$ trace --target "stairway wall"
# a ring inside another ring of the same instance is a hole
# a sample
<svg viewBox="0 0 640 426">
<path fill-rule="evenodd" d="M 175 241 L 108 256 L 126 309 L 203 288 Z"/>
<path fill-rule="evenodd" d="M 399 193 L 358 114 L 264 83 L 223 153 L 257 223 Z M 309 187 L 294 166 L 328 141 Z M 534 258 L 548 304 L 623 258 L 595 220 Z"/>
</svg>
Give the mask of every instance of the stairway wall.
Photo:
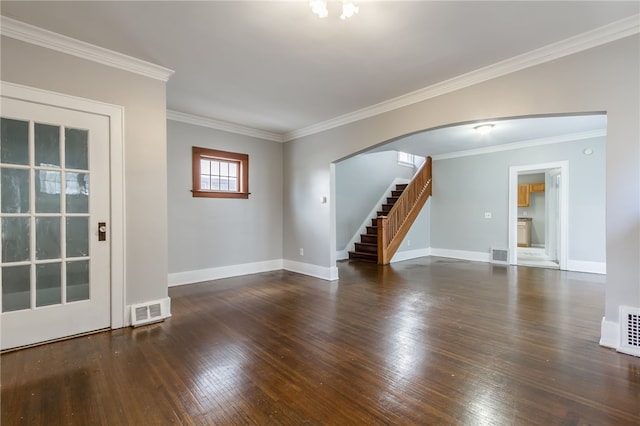
<svg viewBox="0 0 640 426">
<path fill-rule="evenodd" d="M 376 153 L 359 155 L 336 163 L 335 171 L 336 185 L 336 250 L 344 250 L 352 237 L 358 230 L 366 216 L 385 193 L 395 178 L 401 178 L 410 180 L 415 172 L 414 168 L 403 166 L 397 164 L 397 155 L 395 151 L 387 151 Z"/>
</svg>

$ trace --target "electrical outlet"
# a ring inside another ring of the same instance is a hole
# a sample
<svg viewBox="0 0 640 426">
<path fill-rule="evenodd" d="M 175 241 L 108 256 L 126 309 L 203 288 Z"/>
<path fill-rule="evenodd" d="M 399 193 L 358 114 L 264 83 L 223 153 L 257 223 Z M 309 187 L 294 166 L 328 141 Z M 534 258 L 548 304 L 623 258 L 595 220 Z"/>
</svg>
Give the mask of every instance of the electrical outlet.
<svg viewBox="0 0 640 426">
<path fill-rule="evenodd" d="M 484 218 L 487 219 L 491 219 L 492 217 L 492 213 L 490 212 L 485 212 L 484 214 Z"/>
<path fill-rule="evenodd" d="M 304 256 L 304 249 L 302 248 L 301 247 L 299 251 L 300 255 L 300 256 Z"/>
</svg>

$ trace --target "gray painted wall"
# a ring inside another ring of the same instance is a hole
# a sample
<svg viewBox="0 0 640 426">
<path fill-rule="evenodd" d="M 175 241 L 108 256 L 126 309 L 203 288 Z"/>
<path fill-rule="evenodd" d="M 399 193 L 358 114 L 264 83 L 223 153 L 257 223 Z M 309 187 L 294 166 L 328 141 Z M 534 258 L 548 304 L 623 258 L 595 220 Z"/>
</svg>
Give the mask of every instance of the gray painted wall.
<svg viewBox="0 0 640 426">
<path fill-rule="evenodd" d="M 282 259 L 282 144 L 169 120 L 167 124 L 168 146 L 168 198 L 169 272 L 174 273 L 271 260 Z M 192 179 L 191 171 L 192 163 L 191 150 L 192 146 L 244 153 L 249 154 L 249 199 L 222 199 L 194 198 L 191 194 Z"/>
<path fill-rule="evenodd" d="M 4 81 L 123 106 L 125 110 L 124 124 L 125 202 L 125 254 L 126 304 L 138 303 L 167 297 L 167 208 L 166 163 L 166 83 L 8 38 L 2 37 L 2 53 L 1 74 Z"/>
<path fill-rule="evenodd" d="M 569 161 L 569 203 L 568 254 L 569 260 L 599 262 L 606 262 L 605 214 L 606 210 L 605 173 L 605 138 L 588 139 L 451 159 L 435 160 L 433 165 L 434 183 L 434 193 L 432 209 L 432 227 L 431 246 L 437 248 L 488 253 L 490 247 L 508 247 L 508 207 L 509 167 L 538 164 L 565 160 Z M 594 155 L 586 156 L 581 152 L 588 147 L 594 150 Z M 492 219 L 484 219 L 484 212 L 492 212 Z"/>
<path fill-rule="evenodd" d="M 532 219 L 531 224 L 531 242 L 532 246 L 539 246 L 544 247 L 545 241 L 545 199 L 546 189 L 545 192 L 530 193 L 530 202 L 528 207 L 518 207 L 518 217 L 528 217 Z M 545 173 L 535 173 L 533 174 L 525 174 L 518 176 L 518 184 L 541 183 L 545 182 Z M 603 213 L 605 212 L 604 181 L 601 186 L 602 190 L 602 197 L 600 207 Z M 602 150 L 602 163 L 601 172 L 604 177 L 605 166 L 604 150 Z M 600 225 L 604 228 L 605 225 L 603 221 Z M 604 213 L 602 217 L 604 220 Z"/>
<path fill-rule="evenodd" d="M 363 221 L 378 202 L 383 195 L 388 195 L 387 190 L 396 177 L 410 180 L 415 172 L 415 168 L 397 164 L 397 151 L 385 151 L 377 153 L 358 155 L 336 163 L 335 171 L 336 189 L 336 250 L 343 250 L 353 236 L 358 230 Z M 352 250 L 353 246 L 347 249 Z"/>
<path fill-rule="evenodd" d="M 330 163 L 402 135 L 449 124 L 495 118 L 525 116 L 538 114 L 606 111 L 608 116 L 608 130 L 606 154 L 606 203 L 607 278 L 605 316 L 607 321 L 618 322 L 618 309 L 621 304 L 640 306 L 640 159 L 640 107 L 638 103 L 640 96 L 640 36 L 634 35 L 629 37 L 477 84 L 369 118 L 287 142 L 284 151 L 284 258 L 330 269 L 335 245 L 331 235 L 331 209 L 317 209 L 316 197 L 330 193 L 331 185 Z M 302 259 L 298 254 L 298 247 L 311 247 Z M 473 244 L 480 249 L 487 249 L 492 237 L 482 244 Z M 309 220 L 317 225 L 311 229 L 304 226 Z M 300 191 L 301 186 L 312 190 Z M 434 199 L 440 195 L 434 190 Z M 434 178 L 438 176 L 434 165 Z"/>
</svg>

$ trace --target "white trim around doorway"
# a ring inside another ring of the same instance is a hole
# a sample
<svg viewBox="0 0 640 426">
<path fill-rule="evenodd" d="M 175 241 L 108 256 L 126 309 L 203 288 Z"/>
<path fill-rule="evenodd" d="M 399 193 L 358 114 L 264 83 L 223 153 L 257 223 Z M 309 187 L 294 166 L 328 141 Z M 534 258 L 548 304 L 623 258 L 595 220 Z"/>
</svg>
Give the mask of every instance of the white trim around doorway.
<svg viewBox="0 0 640 426">
<path fill-rule="evenodd" d="M 125 207 L 124 190 L 125 186 L 124 173 L 124 108 L 120 106 L 16 84 L 2 81 L 0 87 L 3 97 L 18 99 L 62 108 L 105 116 L 109 117 L 110 135 L 110 186 L 111 204 L 110 209 L 111 235 L 111 329 L 125 327 L 125 291 L 126 287 L 125 276 Z"/>
<path fill-rule="evenodd" d="M 508 236 L 509 248 L 508 263 L 512 265 L 517 265 L 517 231 L 518 209 L 517 203 L 518 195 L 518 174 L 529 173 L 543 172 L 550 169 L 560 169 L 560 177 L 559 196 L 560 200 L 559 211 L 560 221 L 559 225 L 560 243 L 558 248 L 559 258 L 559 266 L 561 270 L 567 270 L 568 266 L 568 213 L 569 197 L 568 193 L 569 185 L 569 165 L 568 161 L 553 162 L 520 166 L 511 166 L 509 169 L 509 217 Z"/>
</svg>

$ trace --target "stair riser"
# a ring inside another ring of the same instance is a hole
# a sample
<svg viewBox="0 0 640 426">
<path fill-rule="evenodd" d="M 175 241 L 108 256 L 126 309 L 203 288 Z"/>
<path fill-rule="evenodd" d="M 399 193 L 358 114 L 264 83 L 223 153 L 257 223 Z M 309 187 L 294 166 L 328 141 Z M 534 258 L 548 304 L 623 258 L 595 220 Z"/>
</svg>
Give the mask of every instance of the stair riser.
<svg viewBox="0 0 640 426">
<path fill-rule="evenodd" d="M 364 243 L 377 244 L 377 235 L 375 235 L 361 234 L 361 242 Z"/>
<path fill-rule="evenodd" d="M 400 197 L 403 192 L 404 191 L 392 191 L 392 197 Z"/>
<path fill-rule="evenodd" d="M 349 260 L 357 260 L 370 262 L 377 263 L 377 254 L 375 255 L 365 253 L 361 253 L 349 252 Z"/>
<path fill-rule="evenodd" d="M 355 243 L 355 251 L 357 252 L 366 253 L 377 254 L 377 246 L 372 246 L 364 244 L 359 243 Z"/>
<path fill-rule="evenodd" d="M 377 235 L 377 227 L 368 227 L 370 226 L 366 227 L 367 231 L 367 234 L 372 235 Z"/>
</svg>

